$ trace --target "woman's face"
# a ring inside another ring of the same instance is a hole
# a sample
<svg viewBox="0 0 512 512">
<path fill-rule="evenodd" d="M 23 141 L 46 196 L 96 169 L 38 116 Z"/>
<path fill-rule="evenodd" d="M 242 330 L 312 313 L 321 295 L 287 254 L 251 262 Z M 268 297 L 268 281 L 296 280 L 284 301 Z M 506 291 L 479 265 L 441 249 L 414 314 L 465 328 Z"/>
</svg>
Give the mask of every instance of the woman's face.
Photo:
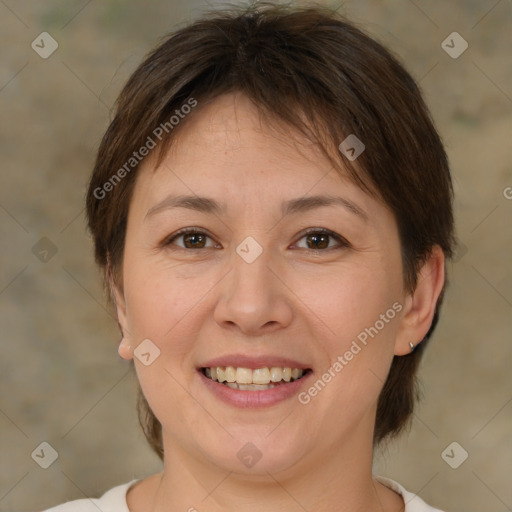
<svg viewBox="0 0 512 512">
<path fill-rule="evenodd" d="M 124 358 L 134 357 L 137 374 L 150 407 L 162 424 L 166 455 L 185 453 L 199 462 L 239 472 L 255 472 L 299 470 L 354 450 L 370 449 L 377 399 L 395 352 L 404 352 L 397 341 L 403 319 L 404 296 L 400 247 L 396 221 L 387 208 L 335 172 L 325 157 L 312 144 L 277 135 L 261 122 L 255 107 L 243 96 L 223 95 L 194 113 L 180 129 L 178 140 L 157 169 L 152 155 L 144 161 L 137 180 L 129 212 L 123 266 L 123 293 L 118 293 L 118 313 L 131 349 L 122 351 Z M 205 375 L 206 368 L 216 376 L 248 383 L 275 381 L 274 388 L 264 384 L 236 390 Z M 194 233 L 179 234 L 185 227 Z"/>
</svg>

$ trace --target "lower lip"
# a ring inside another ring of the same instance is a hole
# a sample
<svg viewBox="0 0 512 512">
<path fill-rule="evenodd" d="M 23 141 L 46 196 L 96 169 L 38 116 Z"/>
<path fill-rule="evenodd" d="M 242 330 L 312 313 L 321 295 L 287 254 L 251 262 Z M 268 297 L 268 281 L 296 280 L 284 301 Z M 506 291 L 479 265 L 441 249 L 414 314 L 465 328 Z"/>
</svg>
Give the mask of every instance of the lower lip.
<svg viewBox="0 0 512 512">
<path fill-rule="evenodd" d="M 270 406 L 290 398 L 298 393 L 312 374 L 311 371 L 299 379 L 292 382 L 277 385 L 273 388 L 259 391 L 248 391 L 233 389 L 209 378 L 204 375 L 201 370 L 197 370 L 203 382 L 214 395 L 224 402 L 239 408 L 258 408 Z"/>
</svg>

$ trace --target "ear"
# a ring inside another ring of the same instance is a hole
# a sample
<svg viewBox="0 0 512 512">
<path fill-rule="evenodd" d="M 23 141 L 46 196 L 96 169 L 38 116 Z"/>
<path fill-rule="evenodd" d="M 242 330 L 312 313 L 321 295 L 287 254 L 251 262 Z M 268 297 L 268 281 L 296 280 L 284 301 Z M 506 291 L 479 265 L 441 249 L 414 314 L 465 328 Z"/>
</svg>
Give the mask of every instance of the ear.
<svg viewBox="0 0 512 512">
<path fill-rule="evenodd" d="M 133 359 L 133 353 L 128 326 L 126 303 L 123 290 L 117 284 L 109 261 L 107 265 L 106 275 L 113 303 L 116 311 L 116 315 L 118 323 L 122 336 L 118 349 L 119 356 L 124 359 L 129 360 Z"/>
<path fill-rule="evenodd" d="M 422 341 L 429 330 L 433 319 L 438 299 L 442 291 L 445 280 L 444 262 L 445 258 L 441 247 L 435 245 L 419 272 L 416 288 L 413 292 L 406 296 L 404 308 L 395 344 L 395 355 L 405 355 L 411 352 L 410 341 L 415 346 Z"/>
</svg>

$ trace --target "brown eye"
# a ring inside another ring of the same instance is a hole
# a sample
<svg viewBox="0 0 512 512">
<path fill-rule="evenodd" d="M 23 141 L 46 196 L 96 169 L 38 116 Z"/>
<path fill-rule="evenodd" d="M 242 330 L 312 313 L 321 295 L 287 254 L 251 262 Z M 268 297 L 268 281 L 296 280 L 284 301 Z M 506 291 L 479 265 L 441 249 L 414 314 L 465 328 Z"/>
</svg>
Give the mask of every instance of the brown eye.
<svg viewBox="0 0 512 512">
<path fill-rule="evenodd" d="M 307 241 L 308 241 L 308 247 L 312 249 L 324 249 L 329 246 L 329 242 L 330 236 L 326 234 L 321 233 L 319 234 L 310 234 L 306 236 Z M 312 247 L 309 245 L 312 244 Z"/>
<path fill-rule="evenodd" d="M 188 234 L 182 235 L 183 242 L 186 248 L 202 248 L 205 246 L 207 237 L 204 234 L 198 233 Z"/>
<path fill-rule="evenodd" d="M 311 250 L 327 250 L 348 247 L 349 243 L 340 236 L 335 233 L 328 230 L 313 230 L 309 231 L 299 239 L 306 239 L 306 247 L 299 247 Z M 335 240 L 335 244 L 333 247 L 331 241 Z"/>
<path fill-rule="evenodd" d="M 214 246 L 214 244 L 209 246 L 207 245 L 208 239 L 212 240 L 207 234 L 203 232 L 196 229 L 188 229 L 179 232 L 167 239 L 164 243 L 165 246 L 175 245 L 182 249 L 200 249 L 209 248 Z M 177 241 L 181 241 L 181 244 L 175 242 Z"/>
</svg>

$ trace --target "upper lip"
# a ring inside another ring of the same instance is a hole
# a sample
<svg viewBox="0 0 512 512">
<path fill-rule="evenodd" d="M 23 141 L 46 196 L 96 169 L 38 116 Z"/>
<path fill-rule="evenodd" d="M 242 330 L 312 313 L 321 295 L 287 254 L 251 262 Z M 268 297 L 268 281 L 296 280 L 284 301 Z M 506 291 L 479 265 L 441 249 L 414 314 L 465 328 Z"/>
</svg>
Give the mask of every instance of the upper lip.
<svg viewBox="0 0 512 512">
<path fill-rule="evenodd" d="M 199 368 L 210 367 L 226 367 L 228 366 L 255 369 L 267 367 L 277 367 L 286 368 L 284 367 L 303 369 L 311 369 L 308 365 L 292 359 L 280 356 L 272 355 L 263 355 L 254 357 L 238 354 L 229 354 L 211 359 L 201 364 Z"/>
</svg>

